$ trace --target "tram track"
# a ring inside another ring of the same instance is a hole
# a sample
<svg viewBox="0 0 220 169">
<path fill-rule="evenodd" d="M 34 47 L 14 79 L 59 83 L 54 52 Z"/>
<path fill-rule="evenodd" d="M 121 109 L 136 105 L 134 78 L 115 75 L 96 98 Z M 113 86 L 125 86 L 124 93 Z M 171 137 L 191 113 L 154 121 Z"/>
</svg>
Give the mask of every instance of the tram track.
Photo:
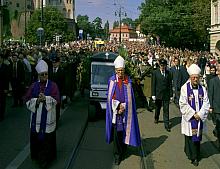
<svg viewBox="0 0 220 169">
<path fill-rule="evenodd" d="M 85 133 L 85 132 L 88 127 L 88 119 L 87 119 L 83 128 L 82 128 L 80 133 L 81 133 L 78 138 L 79 138 L 77 141 L 75 148 L 74 146 L 70 156 L 68 161 L 67 162 L 65 169 L 70 169 L 74 164 L 74 162 L 80 147 L 81 142 L 82 143 Z"/>
</svg>

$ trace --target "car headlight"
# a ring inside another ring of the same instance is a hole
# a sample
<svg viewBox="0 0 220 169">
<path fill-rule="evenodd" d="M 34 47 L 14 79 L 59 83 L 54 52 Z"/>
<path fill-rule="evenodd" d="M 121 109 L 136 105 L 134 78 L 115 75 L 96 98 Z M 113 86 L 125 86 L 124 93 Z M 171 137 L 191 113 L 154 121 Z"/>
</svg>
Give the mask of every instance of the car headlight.
<svg viewBox="0 0 220 169">
<path fill-rule="evenodd" d="M 99 93 L 97 92 L 92 92 L 92 96 L 99 96 Z"/>
</svg>

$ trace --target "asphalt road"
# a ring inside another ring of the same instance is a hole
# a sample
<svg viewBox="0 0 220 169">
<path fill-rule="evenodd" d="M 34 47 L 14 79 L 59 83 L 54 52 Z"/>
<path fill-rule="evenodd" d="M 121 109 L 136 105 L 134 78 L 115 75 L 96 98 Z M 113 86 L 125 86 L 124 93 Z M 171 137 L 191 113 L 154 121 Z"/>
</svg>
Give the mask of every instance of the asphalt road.
<svg viewBox="0 0 220 169">
<path fill-rule="evenodd" d="M 142 150 L 139 148 L 128 147 L 126 157 L 119 166 L 115 166 L 113 162 L 112 144 L 105 144 L 105 119 L 104 115 L 98 116 L 96 121 L 88 123 L 87 118 L 88 97 L 83 98 L 78 95 L 72 103 L 70 103 L 66 109 L 62 110 L 62 114 L 57 132 L 57 159 L 52 164 L 49 169 L 115 169 L 140 169 L 144 168 L 151 169 L 189 169 L 193 168 L 204 169 L 220 169 L 220 154 L 217 150 L 216 138 L 212 135 L 213 125 L 209 119 L 207 123 L 208 128 L 207 133 L 204 134 L 201 146 L 201 160 L 198 167 L 194 167 L 186 157 L 183 150 L 184 148 L 184 138 L 180 131 L 180 121 L 181 123 L 180 113 L 177 107 L 172 102 L 170 105 L 170 110 L 171 132 L 167 132 L 164 128 L 163 124 L 162 113 L 159 124 L 154 124 L 153 119 L 154 113 L 150 112 L 143 108 L 138 109 L 138 117 L 142 140 Z M 33 162 L 30 158 L 29 145 L 29 121 L 30 115 L 25 107 L 11 108 L 11 98 L 8 98 L 7 111 L 4 121 L 0 123 L 0 169 L 39 169 L 38 165 Z"/>
</svg>

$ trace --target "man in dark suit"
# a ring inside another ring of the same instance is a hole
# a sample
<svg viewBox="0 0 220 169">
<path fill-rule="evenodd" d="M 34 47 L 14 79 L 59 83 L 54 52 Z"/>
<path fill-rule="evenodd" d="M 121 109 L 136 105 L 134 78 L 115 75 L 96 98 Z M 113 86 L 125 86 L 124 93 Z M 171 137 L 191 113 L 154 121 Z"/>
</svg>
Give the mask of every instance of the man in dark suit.
<svg viewBox="0 0 220 169">
<path fill-rule="evenodd" d="M 184 65 L 180 67 L 179 74 L 177 82 L 178 89 L 176 89 L 180 91 L 182 86 L 189 80 L 189 75 L 187 71 L 187 66 L 188 68 L 191 64 L 191 60 L 187 60 L 185 65 Z"/>
<path fill-rule="evenodd" d="M 57 57 L 53 59 L 53 72 L 51 76 L 51 80 L 55 82 L 57 85 L 59 90 L 61 103 L 57 103 L 56 108 L 56 117 L 57 123 L 56 123 L 57 125 L 60 117 L 60 110 L 61 106 L 63 103 L 62 104 L 62 99 L 61 97 L 65 95 L 64 93 L 65 75 L 64 71 L 60 64 L 60 58 Z"/>
<path fill-rule="evenodd" d="M 217 76 L 211 79 L 209 83 L 208 91 L 208 95 L 210 103 L 210 113 L 213 113 L 215 116 L 215 121 L 216 125 L 215 130 L 217 131 L 217 135 L 219 146 L 219 151 L 220 149 L 220 101 L 219 103 L 220 97 L 220 63 L 218 63 L 217 66 Z"/>
<path fill-rule="evenodd" d="M 173 94 L 172 89 L 172 76 L 170 72 L 171 71 L 168 71 L 166 67 L 167 65 L 167 61 L 163 58 L 159 60 L 159 69 L 158 69 L 153 72 L 152 79 L 152 99 L 155 100 L 155 121 L 153 121 L 157 124 L 159 120 L 159 118 L 161 107 L 163 107 L 163 117 L 165 129 L 169 132 L 170 132 L 169 119 L 169 106 L 170 98 L 171 98 Z"/>
<path fill-rule="evenodd" d="M 180 87 L 178 81 L 180 74 L 180 70 L 182 66 L 179 65 L 179 60 L 180 59 L 176 58 L 174 60 L 174 67 L 173 65 L 170 69 L 172 76 L 174 91 L 174 102 L 177 106 L 179 103 L 180 91 Z"/>
<path fill-rule="evenodd" d="M 25 90 L 25 70 L 23 61 L 21 61 L 18 57 L 18 53 L 12 53 L 12 59 L 10 65 L 10 78 L 12 89 L 12 94 L 14 102 L 12 106 L 13 107 L 22 106 L 23 104 L 23 98 L 22 98 L 24 94 Z"/>
<path fill-rule="evenodd" d="M 5 111 L 6 105 L 6 93 L 8 89 L 9 85 L 9 78 L 8 80 L 9 75 L 8 68 L 8 64 L 7 66 L 4 62 L 5 57 L 4 59 L 3 54 L 4 53 L 0 53 L 0 77 L 3 77 L 4 79 L 5 80 L 1 79 L 0 84 L 0 120 L 1 122 L 4 118 Z"/>
</svg>

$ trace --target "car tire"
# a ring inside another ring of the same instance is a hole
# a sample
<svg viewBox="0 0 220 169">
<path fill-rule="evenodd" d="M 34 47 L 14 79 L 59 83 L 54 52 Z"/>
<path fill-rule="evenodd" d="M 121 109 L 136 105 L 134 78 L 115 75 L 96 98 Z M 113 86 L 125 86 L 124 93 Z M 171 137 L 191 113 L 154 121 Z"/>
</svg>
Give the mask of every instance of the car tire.
<svg viewBox="0 0 220 169">
<path fill-rule="evenodd" d="M 97 109 L 96 111 L 96 106 L 92 104 L 89 104 L 88 113 L 88 120 L 90 121 L 94 121 L 96 117 L 96 113 Z"/>
</svg>

